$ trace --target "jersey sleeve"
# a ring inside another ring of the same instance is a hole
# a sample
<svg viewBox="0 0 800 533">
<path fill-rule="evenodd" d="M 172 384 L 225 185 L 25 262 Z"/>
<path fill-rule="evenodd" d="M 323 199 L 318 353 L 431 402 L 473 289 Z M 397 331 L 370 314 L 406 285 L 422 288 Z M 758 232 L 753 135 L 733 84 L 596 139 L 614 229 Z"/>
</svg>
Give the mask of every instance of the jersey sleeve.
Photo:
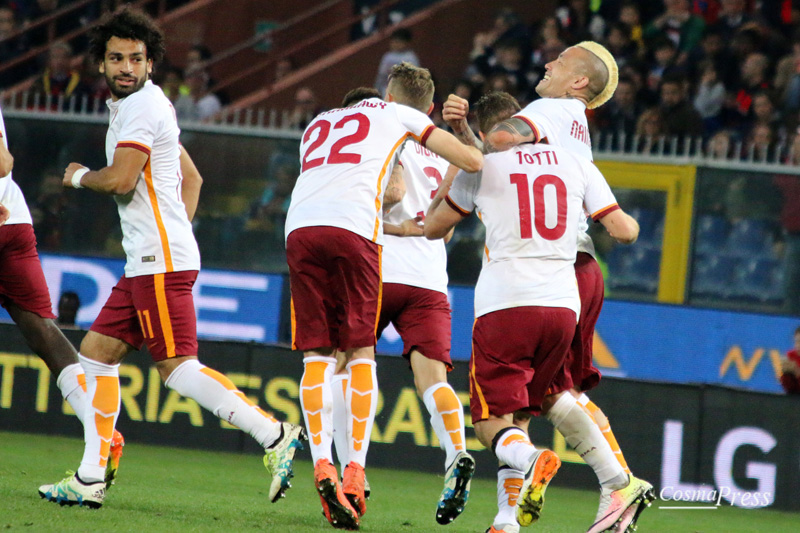
<svg viewBox="0 0 800 533">
<path fill-rule="evenodd" d="M 587 176 L 587 182 L 586 191 L 584 199 L 584 205 L 586 212 L 590 213 L 593 221 L 597 222 L 605 216 L 614 211 L 620 208 L 612 191 L 602 174 L 592 163 L 586 161 L 584 164 Z"/>
<path fill-rule="evenodd" d="M 539 99 L 529 104 L 512 118 L 517 118 L 526 122 L 531 128 L 535 136 L 534 142 L 538 142 L 550 136 L 554 136 L 554 126 L 552 121 L 545 109 L 547 104 L 545 99 Z"/>
<path fill-rule="evenodd" d="M 473 174 L 460 170 L 456 176 L 452 186 L 445 200 L 450 207 L 465 217 L 469 215 L 475 208 L 475 198 L 477 191 L 479 180 L 479 173 Z"/>
<path fill-rule="evenodd" d="M 434 124 L 428 116 L 415 109 L 404 105 L 396 104 L 398 117 L 403 125 L 409 132 L 415 141 L 424 146 L 429 136 L 435 128 Z"/>
<path fill-rule="evenodd" d="M 127 105 L 121 110 L 118 119 L 122 121 L 116 148 L 125 147 L 137 149 L 145 153 L 149 156 L 155 140 L 161 127 L 161 121 L 164 114 L 159 112 L 155 105 L 148 105 L 152 103 L 147 99 L 137 99 L 126 103 Z"/>
</svg>

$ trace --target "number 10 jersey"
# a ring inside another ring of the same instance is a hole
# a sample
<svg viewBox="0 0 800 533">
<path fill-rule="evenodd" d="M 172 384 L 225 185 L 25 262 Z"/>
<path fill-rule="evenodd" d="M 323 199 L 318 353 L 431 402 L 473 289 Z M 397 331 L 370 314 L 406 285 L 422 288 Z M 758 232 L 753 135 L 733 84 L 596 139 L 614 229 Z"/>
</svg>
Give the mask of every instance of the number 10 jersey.
<svg viewBox="0 0 800 533">
<path fill-rule="evenodd" d="M 595 221 L 618 208 L 614 195 L 600 172 L 591 161 L 559 147 L 525 144 L 504 152 L 490 154 L 485 157 L 483 170 L 476 174 L 458 173 L 446 200 L 451 207 L 466 215 L 475 208 L 486 229 L 486 244 L 482 270 L 476 287 L 475 304 L 476 317 L 501 309 L 525 306 L 566 307 L 580 314 L 580 302 L 574 268 L 577 249 L 578 213 L 585 207 Z"/>
</svg>

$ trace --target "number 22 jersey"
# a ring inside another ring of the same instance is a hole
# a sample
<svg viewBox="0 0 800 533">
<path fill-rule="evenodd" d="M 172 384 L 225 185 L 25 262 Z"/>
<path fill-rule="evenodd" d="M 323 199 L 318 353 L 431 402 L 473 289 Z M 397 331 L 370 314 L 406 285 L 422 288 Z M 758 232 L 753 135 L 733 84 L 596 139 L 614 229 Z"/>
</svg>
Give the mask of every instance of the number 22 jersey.
<svg viewBox="0 0 800 533">
<path fill-rule="evenodd" d="M 435 126 L 425 114 L 406 106 L 371 97 L 350 107 L 332 110 L 318 115 L 305 130 L 300 145 L 301 173 L 293 190 L 285 228 L 286 237 L 297 228 L 316 226 L 330 226 L 346 229 L 378 244 L 383 244 L 382 206 L 384 193 L 393 168 L 395 158 L 406 139 L 412 138 L 423 146 Z"/>
<path fill-rule="evenodd" d="M 619 207 L 612 192 L 601 173 L 589 160 L 558 147 L 526 144 L 504 152 L 489 154 L 485 159 L 483 170 L 476 174 L 459 172 L 446 200 L 451 207 L 463 214 L 476 210 L 486 229 L 486 245 L 482 268 L 475 292 L 475 314 L 480 316 L 497 310 L 525 306 L 566 307 L 580 314 L 580 303 L 574 268 L 577 249 L 578 213 L 585 207 L 596 221 Z"/>
</svg>

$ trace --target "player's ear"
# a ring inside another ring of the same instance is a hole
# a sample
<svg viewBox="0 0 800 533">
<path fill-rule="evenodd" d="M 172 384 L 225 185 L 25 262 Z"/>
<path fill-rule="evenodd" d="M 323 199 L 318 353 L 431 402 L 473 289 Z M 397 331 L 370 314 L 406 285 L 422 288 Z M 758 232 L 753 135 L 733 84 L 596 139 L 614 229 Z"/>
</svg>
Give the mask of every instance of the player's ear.
<svg viewBox="0 0 800 533">
<path fill-rule="evenodd" d="M 486 135 L 485 135 L 483 131 L 479 131 L 478 133 L 481 141 L 484 142 L 485 142 Z"/>
<path fill-rule="evenodd" d="M 152 59 L 148 59 L 147 64 L 147 74 L 150 75 L 152 74 L 153 68 L 153 61 Z"/>
<path fill-rule="evenodd" d="M 573 82 L 572 87 L 572 88 L 576 90 L 580 90 L 588 86 L 589 82 L 589 78 L 586 76 L 580 76 Z"/>
<path fill-rule="evenodd" d="M 431 102 L 431 103 L 426 114 L 429 115 L 431 114 L 434 108 L 435 107 L 433 102 Z"/>
<path fill-rule="evenodd" d="M 387 90 L 384 100 L 387 102 L 394 102 L 395 100 L 394 96 Z"/>
<path fill-rule="evenodd" d="M 98 69 L 99 73 L 104 74 L 105 74 L 105 70 L 104 61 L 101 61 L 98 66 Z"/>
</svg>

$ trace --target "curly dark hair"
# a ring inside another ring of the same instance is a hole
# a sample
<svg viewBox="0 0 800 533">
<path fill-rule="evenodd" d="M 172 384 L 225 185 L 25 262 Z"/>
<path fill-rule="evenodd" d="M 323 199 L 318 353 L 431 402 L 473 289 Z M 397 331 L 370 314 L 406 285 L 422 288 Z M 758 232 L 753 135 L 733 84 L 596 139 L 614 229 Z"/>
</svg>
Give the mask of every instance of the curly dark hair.
<svg viewBox="0 0 800 533">
<path fill-rule="evenodd" d="M 94 60 L 99 63 L 103 62 L 106 52 L 107 42 L 113 37 L 143 42 L 145 46 L 146 57 L 156 63 L 160 62 L 163 58 L 165 53 L 165 41 L 163 33 L 152 18 L 140 11 L 132 9 L 126 7 L 119 11 L 108 16 L 90 31 L 90 39 L 89 52 Z"/>
</svg>

